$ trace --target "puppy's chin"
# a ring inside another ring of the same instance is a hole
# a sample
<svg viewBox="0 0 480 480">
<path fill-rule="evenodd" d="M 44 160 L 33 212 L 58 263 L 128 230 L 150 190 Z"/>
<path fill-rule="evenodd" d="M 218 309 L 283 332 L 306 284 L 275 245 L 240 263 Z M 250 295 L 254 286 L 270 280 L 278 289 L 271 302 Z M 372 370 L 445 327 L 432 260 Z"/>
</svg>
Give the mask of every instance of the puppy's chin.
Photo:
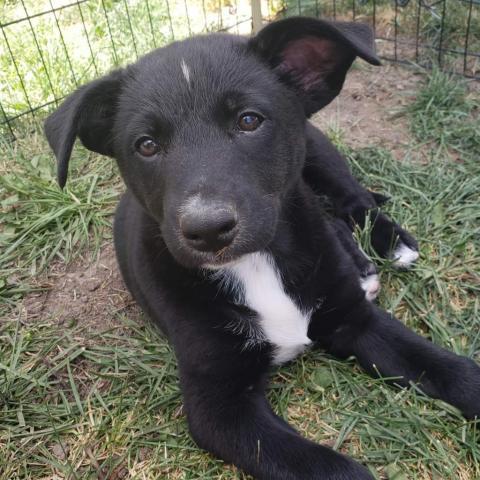
<svg viewBox="0 0 480 480">
<path fill-rule="evenodd" d="M 181 246 L 177 245 L 170 248 L 167 244 L 167 247 L 175 260 L 184 267 L 189 269 L 216 270 L 226 267 L 233 264 L 246 254 L 257 250 L 257 248 L 251 249 L 241 249 L 241 251 L 235 248 L 235 245 L 220 252 L 203 252 L 197 251 L 186 246 Z"/>
<path fill-rule="evenodd" d="M 239 256 L 231 259 L 232 260 L 225 261 L 221 260 L 203 264 L 201 267 L 203 270 L 214 271 L 221 270 L 232 266 L 241 260 L 240 259 L 246 254 L 243 254 Z"/>
</svg>

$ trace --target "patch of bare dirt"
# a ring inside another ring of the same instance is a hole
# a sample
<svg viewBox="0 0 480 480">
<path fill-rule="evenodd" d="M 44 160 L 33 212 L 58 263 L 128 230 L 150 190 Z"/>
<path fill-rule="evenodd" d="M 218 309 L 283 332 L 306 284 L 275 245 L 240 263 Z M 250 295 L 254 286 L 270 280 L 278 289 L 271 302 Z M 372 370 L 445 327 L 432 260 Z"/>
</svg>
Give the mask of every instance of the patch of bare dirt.
<svg viewBox="0 0 480 480">
<path fill-rule="evenodd" d="M 60 325 L 74 323 L 98 330 L 105 330 L 119 325 L 117 313 L 128 311 L 129 315 L 139 316 L 139 311 L 124 284 L 119 271 L 112 242 L 103 246 L 93 262 L 89 252 L 67 265 L 60 263 L 55 263 L 50 270 L 47 277 L 42 280 L 42 285 L 49 289 L 38 293 L 32 293 L 24 299 L 21 309 L 22 317 L 29 321 L 47 320 Z"/>
<path fill-rule="evenodd" d="M 401 114 L 402 108 L 411 102 L 422 76 L 417 73 L 407 69 L 386 63 L 381 67 L 372 67 L 363 63 L 357 68 L 352 70 L 347 77 L 343 91 L 332 103 L 313 117 L 312 121 L 324 131 L 339 129 L 343 132 L 345 142 L 354 147 L 364 147 L 368 145 L 385 145 L 396 157 L 400 159 L 410 144 L 411 136 L 409 131 L 407 118 Z"/>
</svg>

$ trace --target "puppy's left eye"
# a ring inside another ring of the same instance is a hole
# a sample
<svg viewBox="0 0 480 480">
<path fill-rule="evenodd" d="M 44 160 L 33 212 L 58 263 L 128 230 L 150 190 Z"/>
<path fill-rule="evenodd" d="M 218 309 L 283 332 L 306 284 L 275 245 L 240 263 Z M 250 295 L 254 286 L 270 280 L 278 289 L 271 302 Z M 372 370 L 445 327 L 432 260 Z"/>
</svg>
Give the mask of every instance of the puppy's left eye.
<svg viewBox="0 0 480 480">
<path fill-rule="evenodd" d="M 135 148 L 142 156 L 146 157 L 150 157 L 156 154 L 159 150 L 159 146 L 157 142 L 152 138 L 147 136 L 143 136 L 138 139 L 135 143 Z"/>
<path fill-rule="evenodd" d="M 260 126 L 264 119 L 261 115 L 251 112 L 247 112 L 242 114 L 239 118 L 237 123 L 238 127 L 241 131 L 250 132 L 256 130 Z"/>
</svg>

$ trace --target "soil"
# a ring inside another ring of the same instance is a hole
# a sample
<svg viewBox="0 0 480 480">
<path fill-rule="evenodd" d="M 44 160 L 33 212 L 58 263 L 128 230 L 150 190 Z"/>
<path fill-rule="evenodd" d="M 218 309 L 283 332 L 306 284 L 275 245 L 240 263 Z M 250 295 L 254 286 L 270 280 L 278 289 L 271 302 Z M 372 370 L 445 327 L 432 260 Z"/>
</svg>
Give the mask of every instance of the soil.
<svg viewBox="0 0 480 480">
<path fill-rule="evenodd" d="M 408 69 L 386 63 L 383 67 L 372 67 L 363 63 L 359 63 L 357 68 L 352 70 L 348 76 L 341 94 L 329 105 L 314 116 L 313 121 L 324 131 L 340 129 L 344 135 L 344 141 L 353 147 L 364 147 L 370 145 L 385 145 L 398 159 L 408 146 L 411 138 L 406 117 L 402 113 L 402 109 L 411 102 L 422 76 Z"/>
<path fill-rule="evenodd" d="M 21 309 L 21 316 L 26 322 L 41 321 L 55 322 L 59 325 L 81 324 L 84 328 L 102 331 L 119 326 L 118 313 L 126 313 L 130 316 L 140 316 L 140 310 L 135 304 L 124 284 L 118 268 L 112 243 L 107 243 L 101 247 L 99 253 L 92 259 L 92 252 L 86 252 L 67 265 L 57 261 L 41 281 L 41 286 L 47 290 L 37 293 L 32 293 L 24 299 Z"/>
<path fill-rule="evenodd" d="M 75 322 L 90 329 L 101 330 L 109 329 L 120 325 L 118 313 L 124 313 L 131 317 L 140 317 L 140 310 L 135 305 L 122 280 L 118 269 L 112 243 L 111 241 L 101 247 L 95 258 L 91 252 L 86 252 L 68 265 L 58 262 L 54 263 L 47 275 L 38 282 L 47 290 L 28 295 L 20 307 L 20 315 L 24 322 L 54 322 L 60 325 Z M 363 65 L 351 71 L 340 96 L 311 120 L 323 129 L 340 128 L 344 134 L 346 142 L 355 147 L 361 147 L 374 144 L 388 146 L 399 158 L 401 153 L 408 145 L 410 136 L 405 118 L 397 115 L 400 107 L 409 101 L 421 77 L 408 70 L 387 63 L 382 69 Z"/>
</svg>

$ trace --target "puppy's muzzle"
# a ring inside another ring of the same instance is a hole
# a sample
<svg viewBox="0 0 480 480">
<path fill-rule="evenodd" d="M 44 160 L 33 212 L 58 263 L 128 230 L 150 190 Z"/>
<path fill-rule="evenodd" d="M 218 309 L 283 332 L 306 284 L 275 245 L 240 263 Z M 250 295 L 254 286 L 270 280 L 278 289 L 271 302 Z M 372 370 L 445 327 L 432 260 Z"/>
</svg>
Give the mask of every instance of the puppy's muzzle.
<svg viewBox="0 0 480 480">
<path fill-rule="evenodd" d="M 188 246 L 198 251 L 205 252 L 217 252 L 227 247 L 233 242 L 238 230 L 238 217 L 234 208 L 230 204 L 195 202 L 183 210 L 179 220 L 181 232 Z"/>
</svg>

